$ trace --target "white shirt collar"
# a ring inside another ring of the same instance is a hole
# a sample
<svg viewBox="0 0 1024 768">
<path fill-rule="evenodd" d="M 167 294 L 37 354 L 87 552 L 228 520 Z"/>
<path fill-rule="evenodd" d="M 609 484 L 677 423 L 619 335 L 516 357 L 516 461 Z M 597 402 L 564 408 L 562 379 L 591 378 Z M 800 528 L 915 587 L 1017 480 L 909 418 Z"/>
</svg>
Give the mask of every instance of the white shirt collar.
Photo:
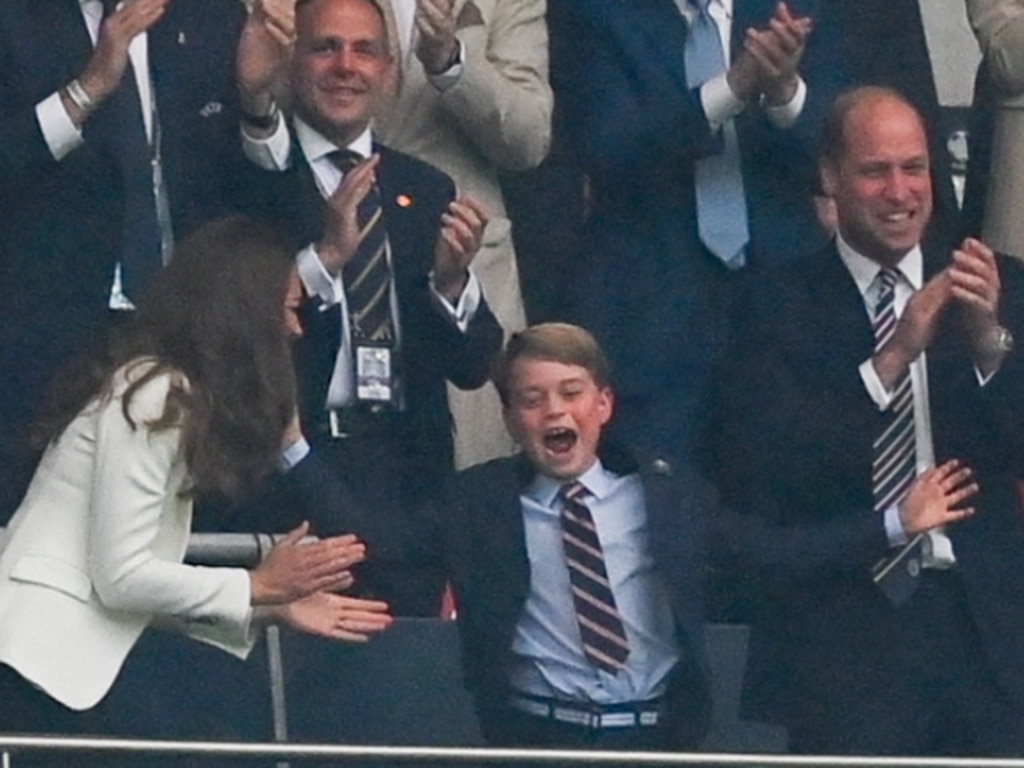
<svg viewBox="0 0 1024 768">
<path fill-rule="evenodd" d="M 601 499 L 607 496 L 613 489 L 616 476 L 605 469 L 598 458 L 593 464 L 576 479 L 587 489 L 588 493 L 597 499 Z M 542 474 L 538 474 L 524 491 L 524 495 L 546 508 L 552 508 L 559 491 L 569 481 L 553 478 Z"/>
<path fill-rule="evenodd" d="M 295 116 L 294 121 L 296 135 L 305 157 L 310 164 L 323 158 L 330 153 L 340 148 L 299 118 Z M 368 157 L 373 153 L 372 133 L 369 125 L 352 143 L 345 147 L 364 158 Z"/>
<path fill-rule="evenodd" d="M 877 262 L 859 253 L 843 238 L 841 234 L 837 234 L 837 248 L 841 259 L 853 278 L 862 296 L 866 296 L 882 268 Z M 923 255 L 919 244 L 908 251 L 896 266 L 899 271 L 915 290 L 919 290 L 923 284 Z"/>
<path fill-rule="evenodd" d="M 709 12 L 713 18 L 723 18 L 732 19 L 733 0 L 712 0 L 709 4 Z M 688 25 L 692 23 L 698 12 L 697 7 L 688 0 L 675 0 L 678 9 L 685 19 Z"/>
</svg>

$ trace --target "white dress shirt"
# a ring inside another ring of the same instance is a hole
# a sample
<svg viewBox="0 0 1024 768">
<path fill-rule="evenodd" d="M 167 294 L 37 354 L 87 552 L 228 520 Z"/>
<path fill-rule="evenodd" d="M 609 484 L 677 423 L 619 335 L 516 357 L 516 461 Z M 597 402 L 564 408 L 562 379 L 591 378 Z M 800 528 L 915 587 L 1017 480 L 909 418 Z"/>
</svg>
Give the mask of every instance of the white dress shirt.
<svg viewBox="0 0 1024 768">
<path fill-rule="evenodd" d="M 598 460 L 578 479 L 590 493 L 584 500 L 592 515 L 602 547 L 607 573 L 630 647 L 625 669 L 614 675 L 595 668 L 583 654 L 562 541 L 558 492 L 564 482 L 540 475 L 520 496 L 530 568 L 530 591 L 514 635 L 512 650 L 516 660 L 509 676 L 512 689 L 530 695 L 606 704 L 644 701 L 664 695 L 667 678 L 680 657 L 668 595 L 649 552 L 646 509 L 641 479 L 636 475 L 618 476 L 606 470 Z"/>
<path fill-rule="evenodd" d="M 916 474 L 920 475 L 935 465 L 929 402 L 926 353 L 922 353 L 909 367 L 914 403 L 914 419 L 916 462 Z M 868 317 L 873 318 L 881 291 L 880 264 L 856 252 L 839 234 L 836 241 L 840 257 L 852 276 L 862 296 Z M 901 317 L 911 296 L 923 286 L 923 255 L 919 246 L 914 246 L 897 265 L 899 277 L 894 287 L 894 309 L 897 317 Z M 880 411 L 885 411 L 891 406 L 895 392 L 887 390 L 879 378 L 871 357 L 860 365 L 859 372 L 867 392 Z M 931 553 L 924 554 L 922 563 L 924 567 L 948 567 L 955 562 L 952 543 L 941 528 L 928 532 L 931 543 Z M 884 521 L 890 545 L 901 546 L 909 540 L 900 521 L 898 505 L 884 511 Z"/>
</svg>

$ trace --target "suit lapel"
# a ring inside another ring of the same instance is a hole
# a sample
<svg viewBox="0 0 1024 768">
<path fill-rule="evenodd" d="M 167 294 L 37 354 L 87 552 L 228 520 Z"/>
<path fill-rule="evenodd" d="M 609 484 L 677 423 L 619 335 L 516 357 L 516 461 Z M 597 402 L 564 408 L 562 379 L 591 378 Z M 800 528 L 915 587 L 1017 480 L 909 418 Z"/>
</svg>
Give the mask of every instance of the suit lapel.
<svg viewBox="0 0 1024 768">
<path fill-rule="evenodd" d="M 38 61 L 52 61 L 59 70 L 59 77 L 69 79 L 79 74 L 82 66 L 92 54 L 93 47 L 78 0 L 28 0 L 29 12 L 35 16 L 34 23 L 39 35 L 38 39 L 43 40 L 48 50 L 38 56 Z M 61 55 L 52 55 L 59 51 Z"/>
<path fill-rule="evenodd" d="M 821 363 L 821 369 L 841 378 L 847 376 L 851 366 L 854 370 L 874 348 L 874 335 L 864 302 L 855 282 L 843 263 L 834 242 L 816 254 L 810 268 L 801 273 L 800 291 L 802 295 L 787 312 L 793 323 L 806 330 L 797 332 L 791 337 L 803 339 L 805 350 L 811 358 Z"/>
<path fill-rule="evenodd" d="M 613 25 L 622 25 L 628 27 L 620 39 L 626 40 L 635 39 L 644 48 L 645 58 L 661 58 L 665 68 L 684 90 L 688 88 L 686 77 L 684 55 L 687 32 L 687 25 L 674 0 L 633 0 L 631 13 L 623 13 L 620 2 L 602 3 Z"/>
<path fill-rule="evenodd" d="M 422 215 L 420 203 L 406 174 L 398 161 L 399 157 L 388 148 L 374 144 L 374 151 L 381 154 L 381 162 L 378 175 L 378 184 L 381 195 L 382 212 L 387 228 L 395 280 L 400 285 L 406 285 L 430 269 L 430 264 L 417 264 L 416 254 L 433 252 L 433 248 L 424 248 L 422 243 L 416 243 L 409 240 L 409 235 L 423 233 L 429 225 L 415 220 Z"/>
</svg>

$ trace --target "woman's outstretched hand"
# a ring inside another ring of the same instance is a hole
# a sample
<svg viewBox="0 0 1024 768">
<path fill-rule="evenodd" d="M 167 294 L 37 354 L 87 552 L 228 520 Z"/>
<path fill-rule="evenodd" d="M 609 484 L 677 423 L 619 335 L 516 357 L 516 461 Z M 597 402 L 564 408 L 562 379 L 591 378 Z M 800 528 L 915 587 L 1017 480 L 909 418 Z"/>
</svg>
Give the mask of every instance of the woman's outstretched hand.
<svg viewBox="0 0 1024 768">
<path fill-rule="evenodd" d="M 273 615 L 292 628 L 310 634 L 348 642 L 367 642 L 372 635 L 388 628 L 394 620 L 388 612 L 388 606 L 385 602 L 351 597 L 323 592 L 318 592 L 304 598 L 273 608 Z"/>
<path fill-rule="evenodd" d="M 310 529 L 309 522 L 304 522 L 275 545 L 265 559 L 250 571 L 251 601 L 253 605 L 265 605 L 289 603 L 317 592 L 344 590 L 352 585 L 351 567 L 365 559 L 366 546 L 352 534 L 307 542 L 303 541 Z"/>
</svg>

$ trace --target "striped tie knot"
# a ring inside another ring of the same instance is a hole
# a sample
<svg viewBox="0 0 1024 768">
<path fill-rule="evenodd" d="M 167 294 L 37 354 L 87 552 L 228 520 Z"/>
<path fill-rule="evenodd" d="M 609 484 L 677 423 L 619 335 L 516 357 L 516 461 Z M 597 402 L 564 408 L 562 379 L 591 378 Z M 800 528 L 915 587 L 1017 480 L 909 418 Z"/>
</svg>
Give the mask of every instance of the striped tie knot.
<svg viewBox="0 0 1024 768">
<path fill-rule="evenodd" d="M 588 492 L 585 486 L 577 480 L 562 486 L 559 492 L 559 495 L 563 502 L 582 503 L 582 499 Z"/>
</svg>

